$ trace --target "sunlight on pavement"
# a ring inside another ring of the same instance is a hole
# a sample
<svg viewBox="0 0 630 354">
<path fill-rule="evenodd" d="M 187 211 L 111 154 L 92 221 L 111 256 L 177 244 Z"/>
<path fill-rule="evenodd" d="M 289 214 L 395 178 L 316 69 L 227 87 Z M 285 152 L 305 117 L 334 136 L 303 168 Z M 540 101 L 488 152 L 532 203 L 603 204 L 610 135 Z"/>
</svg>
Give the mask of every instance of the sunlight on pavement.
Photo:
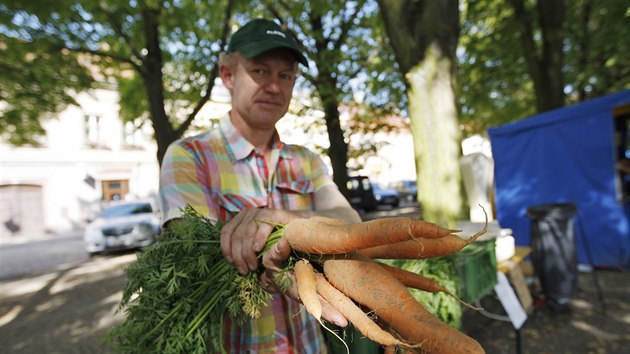
<svg viewBox="0 0 630 354">
<path fill-rule="evenodd" d="M 20 305 L 16 305 L 18 306 L 15 306 L 9 311 L 5 314 L 1 316 L 0 317 L 0 327 L 1 327 L 9 323 L 19 315 L 19 314 L 23 309 L 24 308 Z"/>
<path fill-rule="evenodd" d="M 59 276 L 59 272 L 54 272 L 31 278 L 12 281 L 7 281 L 0 283 L 0 298 L 6 298 L 25 295 L 37 292 Z"/>
<path fill-rule="evenodd" d="M 87 282 L 96 282 L 110 277 L 114 274 L 122 274 L 126 266 L 137 259 L 135 253 L 114 258 L 96 259 L 86 264 L 79 268 L 74 268 L 63 274 L 51 288 L 49 292 L 52 295 L 71 289 Z"/>
<path fill-rule="evenodd" d="M 50 300 L 35 307 L 35 311 L 40 312 L 48 312 L 56 309 L 59 308 L 67 303 L 67 299 L 63 298 L 51 298 Z"/>
<path fill-rule="evenodd" d="M 571 301 L 571 305 L 577 308 L 584 310 L 591 310 L 593 309 L 593 305 L 589 302 L 581 299 L 574 299 Z"/>
<path fill-rule="evenodd" d="M 608 333 L 600 329 L 595 327 L 592 325 L 582 321 L 572 321 L 572 325 L 576 328 L 586 332 L 596 337 L 607 340 L 618 340 L 618 335 Z"/>
</svg>

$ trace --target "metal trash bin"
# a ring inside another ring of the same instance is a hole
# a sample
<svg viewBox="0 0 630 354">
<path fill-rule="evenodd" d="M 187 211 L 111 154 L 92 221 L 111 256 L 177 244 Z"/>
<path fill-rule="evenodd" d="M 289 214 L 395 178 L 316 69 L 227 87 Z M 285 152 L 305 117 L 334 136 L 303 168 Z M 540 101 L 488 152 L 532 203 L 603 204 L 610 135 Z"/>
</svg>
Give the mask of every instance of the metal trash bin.
<svg viewBox="0 0 630 354">
<path fill-rule="evenodd" d="M 529 207 L 526 214 L 531 221 L 530 243 L 532 248 L 532 264 L 541 284 L 542 290 L 546 300 L 551 309 L 557 312 L 567 309 L 568 305 L 576 290 L 578 273 L 577 266 L 577 256 L 574 232 L 574 216 L 577 210 L 576 205 L 571 203 L 556 203 Z"/>
</svg>

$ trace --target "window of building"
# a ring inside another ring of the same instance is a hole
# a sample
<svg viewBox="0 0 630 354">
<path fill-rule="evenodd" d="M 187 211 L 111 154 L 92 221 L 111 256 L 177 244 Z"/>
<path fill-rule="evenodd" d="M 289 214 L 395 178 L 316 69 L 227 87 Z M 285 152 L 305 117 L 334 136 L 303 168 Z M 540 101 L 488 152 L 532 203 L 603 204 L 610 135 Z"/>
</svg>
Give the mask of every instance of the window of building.
<svg viewBox="0 0 630 354">
<path fill-rule="evenodd" d="M 126 195 L 129 191 L 129 184 L 128 180 L 106 180 L 102 182 L 103 196 L 103 200 L 108 201 L 115 201 L 124 199 Z"/>
<path fill-rule="evenodd" d="M 84 117 L 84 137 L 86 145 L 95 147 L 99 145 L 100 141 L 100 116 L 93 114 L 86 114 Z"/>
</svg>

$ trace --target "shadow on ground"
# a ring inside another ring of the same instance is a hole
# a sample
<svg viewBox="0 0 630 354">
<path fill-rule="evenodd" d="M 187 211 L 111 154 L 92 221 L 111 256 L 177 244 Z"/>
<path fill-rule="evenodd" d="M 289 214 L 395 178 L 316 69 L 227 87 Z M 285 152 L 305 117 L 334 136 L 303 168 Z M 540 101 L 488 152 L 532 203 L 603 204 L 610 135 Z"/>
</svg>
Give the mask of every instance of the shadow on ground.
<svg viewBox="0 0 630 354">
<path fill-rule="evenodd" d="M 102 338 L 114 325 L 123 322 L 123 314 L 116 312 L 126 280 L 124 268 L 136 258 L 134 253 L 96 257 L 84 262 L 68 265 L 44 274 L 8 280 L 0 282 L 0 340 L 2 353 L 73 353 L 108 354 L 112 353 L 102 343 Z M 551 312 L 544 304 L 532 312 L 520 331 L 520 351 L 517 350 L 517 335 L 511 323 L 489 318 L 476 311 L 468 310 L 464 314 L 462 330 L 480 342 L 488 354 L 600 354 L 628 353 L 630 346 L 630 273 L 611 270 L 596 270 L 602 291 L 604 308 L 601 302 L 591 273 L 579 273 L 578 290 L 570 305 L 570 311 L 558 314 Z M 490 295 L 482 299 L 481 305 L 487 310 L 497 315 L 505 315 L 497 299 Z"/>
<path fill-rule="evenodd" d="M 628 353 L 630 346 L 630 273 L 614 270 L 596 270 L 596 279 L 591 272 L 580 272 L 578 279 L 578 287 L 567 311 L 556 313 L 543 303 L 529 313 L 528 318 L 520 330 L 520 351 L 518 344 L 518 336 L 511 323 L 485 317 L 481 313 L 470 310 L 465 312 L 463 320 L 463 330 L 482 344 L 487 354 L 535 353 L 540 354 L 614 354 Z M 505 315 L 498 300 L 491 295 L 482 299 L 481 305 L 487 310 L 499 315 Z M 596 283 L 601 285 L 601 293 L 597 291 Z"/>
<path fill-rule="evenodd" d="M 109 353 L 101 341 L 102 336 L 118 321 L 122 321 L 123 315 L 116 312 L 126 278 L 123 267 L 135 259 L 135 254 L 119 254 L 105 257 L 95 257 L 85 262 L 65 266 L 48 273 L 0 282 L 0 339 L 3 353 Z"/>
</svg>

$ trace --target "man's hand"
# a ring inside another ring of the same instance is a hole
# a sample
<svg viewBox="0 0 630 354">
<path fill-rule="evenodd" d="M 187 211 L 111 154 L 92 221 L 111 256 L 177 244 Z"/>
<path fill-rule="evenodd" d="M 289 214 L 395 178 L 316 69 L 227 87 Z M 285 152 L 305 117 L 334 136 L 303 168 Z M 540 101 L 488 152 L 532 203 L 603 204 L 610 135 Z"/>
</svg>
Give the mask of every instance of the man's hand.
<svg viewBox="0 0 630 354">
<path fill-rule="evenodd" d="M 258 262 L 257 255 L 263 249 L 266 242 L 273 229 L 273 223 L 285 224 L 301 216 L 299 214 L 284 210 L 255 208 L 243 210 L 237 216 L 222 227 L 221 234 L 221 250 L 227 261 L 234 264 L 238 270 L 243 275 L 258 268 Z"/>
<path fill-rule="evenodd" d="M 281 291 L 274 279 L 280 270 L 284 262 L 290 256 L 291 249 L 286 239 L 282 238 L 271 248 L 267 251 L 263 257 L 263 264 L 265 271 L 261 274 L 260 281 L 261 286 L 267 291 L 272 293 Z M 322 305 L 322 318 L 338 326 L 343 327 L 348 325 L 347 319 L 334 307 L 320 296 L 319 298 Z M 293 274 L 288 274 L 291 278 L 291 286 L 283 293 L 296 300 L 301 302 L 298 293 L 295 279 Z"/>
</svg>

